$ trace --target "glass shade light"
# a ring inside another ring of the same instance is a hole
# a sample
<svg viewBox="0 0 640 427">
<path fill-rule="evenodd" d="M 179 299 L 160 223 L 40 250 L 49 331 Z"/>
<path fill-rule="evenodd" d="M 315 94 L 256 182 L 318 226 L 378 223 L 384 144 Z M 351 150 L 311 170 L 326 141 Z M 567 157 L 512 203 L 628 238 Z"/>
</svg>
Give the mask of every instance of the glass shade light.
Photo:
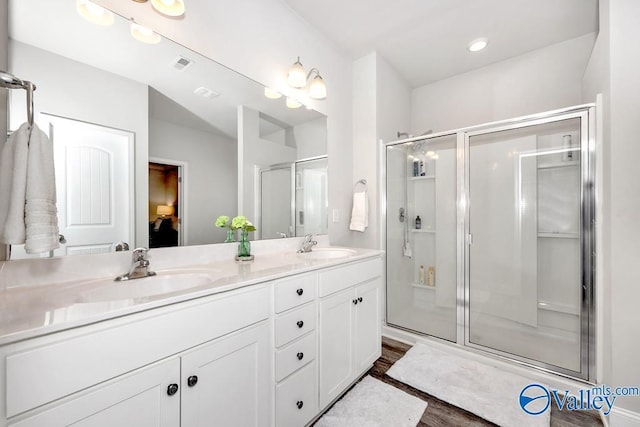
<svg viewBox="0 0 640 427">
<path fill-rule="evenodd" d="M 170 216 L 173 214 L 173 206 L 165 205 L 158 205 L 157 208 L 156 214 L 161 217 Z"/>
<path fill-rule="evenodd" d="M 94 24 L 104 26 L 111 26 L 114 22 L 114 17 L 113 13 L 96 4 L 89 0 L 76 0 L 76 9 L 81 16 L 88 21 Z"/>
<path fill-rule="evenodd" d="M 467 49 L 472 52 L 476 52 L 481 50 L 485 48 L 488 44 L 488 39 L 486 38 L 479 38 L 472 41 L 468 44 Z"/>
<path fill-rule="evenodd" d="M 310 98 L 320 100 L 326 99 L 327 93 L 326 86 L 321 76 L 318 74 L 314 77 L 309 86 L 308 93 Z"/>
<path fill-rule="evenodd" d="M 158 44 L 161 40 L 161 36 L 150 29 L 135 23 L 132 23 L 130 29 L 131 35 L 136 39 L 144 43 L 151 44 Z"/>
<path fill-rule="evenodd" d="M 282 94 L 274 89 L 267 87 L 265 87 L 264 92 L 265 97 L 271 99 L 278 99 L 282 97 Z"/>
<path fill-rule="evenodd" d="M 183 0 L 151 0 L 151 3 L 154 9 L 163 14 L 168 16 L 177 17 L 183 15 L 185 12 L 185 8 Z"/>
<path fill-rule="evenodd" d="M 289 86 L 300 89 L 305 87 L 307 82 L 307 77 L 306 72 L 298 57 L 297 61 L 293 64 L 289 71 L 287 81 Z"/>
<path fill-rule="evenodd" d="M 286 99 L 286 106 L 291 109 L 299 108 L 302 104 L 301 102 L 294 98 L 288 97 Z"/>
</svg>

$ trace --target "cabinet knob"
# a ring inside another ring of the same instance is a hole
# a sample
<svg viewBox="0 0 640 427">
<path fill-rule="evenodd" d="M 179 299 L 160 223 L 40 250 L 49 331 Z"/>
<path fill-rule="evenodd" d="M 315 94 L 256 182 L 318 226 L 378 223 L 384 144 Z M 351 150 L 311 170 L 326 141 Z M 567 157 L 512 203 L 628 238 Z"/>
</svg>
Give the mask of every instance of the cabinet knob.
<svg viewBox="0 0 640 427">
<path fill-rule="evenodd" d="M 362 297 L 358 297 L 358 302 L 362 303 L 363 302 L 363 298 Z"/>
<path fill-rule="evenodd" d="M 304 324 L 305 323 L 301 320 L 296 323 L 299 328 L 302 328 Z"/>
<path fill-rule="evenodd" d="M 194 375 L 193 376 L 189 376 L 187 380 L 187 385 L 190 387 L 192 387 L 196 385 L 198 381 L 198 377 Z"/>
<path fill-rule="evenodd" d="M 352 301 L 354 305 L 357 305 L 358 303 L 358 299 L 353 299 Z"/>
<path fill-rule="evenodd" d="M 303 292 L 304 292 L 302 288 L 300 288 L 296 290 L 297 295 L 301 296 L 302 294 L 303 296 Z"/>
<path fill-rule="evenodd" d="M 296 405 L 298 409 L 302 409 L 303 405 L 304 405 L 303 401 L 298 401 L 297 400 Z"/>
<path fill-rule="evenodd" d="M 301 352 L 298 352 L 297 355 L 296 354 L 298 360 L 302 360 L 304 356 L 305 355 Z"/>
<path fill-rule="evenodd" d="M 179 388 L 178 384 L 172 383 L 174 384 L 170 384 L 167 389 L 167 394 L 170 396 L 172 396 L 178 392 Z"/>
</svg>

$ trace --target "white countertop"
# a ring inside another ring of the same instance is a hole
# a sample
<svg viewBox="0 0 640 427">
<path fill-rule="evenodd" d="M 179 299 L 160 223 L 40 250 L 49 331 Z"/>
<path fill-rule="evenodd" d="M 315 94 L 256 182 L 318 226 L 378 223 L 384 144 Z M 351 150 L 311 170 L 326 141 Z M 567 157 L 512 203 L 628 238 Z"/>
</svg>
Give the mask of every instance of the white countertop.
<svg viewBox="0 0 640 427">
<path fill-rule="evenodd" d="M 135 313 L 232 290 L 275 279 L 381 255 L 382 251 L 363 249 L 348 248 L 354 250 L 353 255 L 341 258 L 313 259 L 289 251 L 278 253 L 255 254 L 255 260 L 247 262 L 237 262 L 231 259 L 189 265 L 173 266 L 169 269 L 157 269 L 158 275 L 169 274 L 176 269 L 190 268 L 196 271 L 210 271 L 213 278 L 210 282 L 192 288 L 166 292 L 159 295 L 131 298 L 126 298 L 126 291 L 118 290 L 119 298 L 100 301 L 92 301 L 85 296 L 94 292 L 100 293 L 105 287 L 124 287 L 146 279 L 145 278 L 122 282 L 112 281 L 115 276 L 99 277 L 58 283 L 8 287 L 0 292 L 0 345 L 5 345 L 15 342 Z M 149 269 L 154 270 L 153 260 Z"/>
</svg>

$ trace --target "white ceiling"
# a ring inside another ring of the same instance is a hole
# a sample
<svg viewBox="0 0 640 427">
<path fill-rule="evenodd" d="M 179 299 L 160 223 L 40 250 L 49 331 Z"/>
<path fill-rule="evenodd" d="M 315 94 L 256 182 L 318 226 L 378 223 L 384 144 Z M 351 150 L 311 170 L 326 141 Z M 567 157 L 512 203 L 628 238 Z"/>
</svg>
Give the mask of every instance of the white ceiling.
<svg viewBox="0 0 640 427">
<path fill-rule="evenodd" d="M 402 75 L 409 85 L 413 88 L 469 71 L 534 50 L 597 31 L 598 0 L 346 0 L 283 0 L 308 22 L 355 59 L 374 51 L 378 52 Z M 466 50 L 467 42 L 479 37 L 489 37 L 489 46 L 481 52 L 471 53 Z"/>
</svg>

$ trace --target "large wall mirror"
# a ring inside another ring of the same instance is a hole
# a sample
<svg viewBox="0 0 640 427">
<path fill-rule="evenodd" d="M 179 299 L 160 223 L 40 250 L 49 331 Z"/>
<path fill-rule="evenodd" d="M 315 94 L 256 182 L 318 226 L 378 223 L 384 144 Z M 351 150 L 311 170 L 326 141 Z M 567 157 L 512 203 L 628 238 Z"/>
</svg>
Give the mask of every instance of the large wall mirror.
<svg viewBox="0 0 640 427">
<path fill-rule="evenodd" d="M 152 247 L 217 243 L 225 241 L 225 231 L 214 226 L 218 215 L 245 215 L 258 226 L 254 238 L 270 238 L 327 232 L 326 203 L 327 164 L 326 117 L 310 108 L 287 108 L 284 97 L 277 99 L 267 98 L 264 86 L 162 36 L 157 44 L 142 43 L 132 37 L 129 21 L 115 14 L 112 26 L 94 25 L 80 16 L 74 0 L 9 0 L 9 72 L 35 83 L 35 121 L 49 135 L 54 146 L 60 229 L 66 240 L 53 256 L 114 251 L 118 242 Z M 11 91 L 9 105 L 9 130 L 17 129 L 26 119 L 24 91 Z M 12 259 L 24 255 L 20 247 L 12 248 Z"/>
</svg>

